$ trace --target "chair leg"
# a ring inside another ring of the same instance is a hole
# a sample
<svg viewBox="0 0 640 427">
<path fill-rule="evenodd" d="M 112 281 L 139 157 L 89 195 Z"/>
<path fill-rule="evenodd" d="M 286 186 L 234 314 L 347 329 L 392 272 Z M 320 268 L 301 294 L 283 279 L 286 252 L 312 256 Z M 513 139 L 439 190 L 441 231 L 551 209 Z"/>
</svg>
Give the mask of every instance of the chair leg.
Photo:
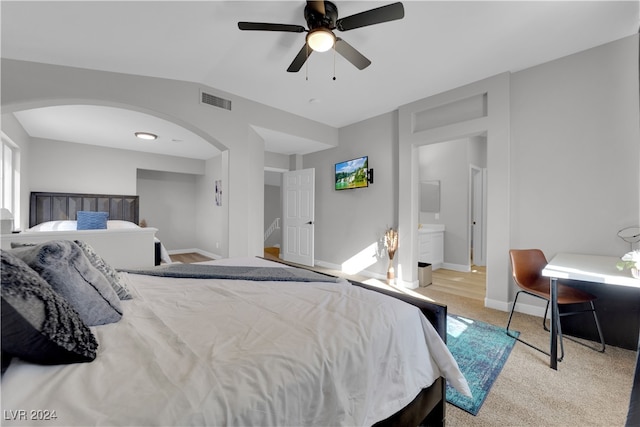
<svg viewBox="0 0 640 427">
<path fill-rule="evenodd" d="M 600 340 L 601 344 L 601 349 L 598 351 L 602 352 L 605 352 L 605 343 L 603 335 L 599 321 L 597 315 L 593 301 L 591 301 L 591 307 L 593 311 L 594 319 L 596 325 Z"/>
<path fill-rule="evenodd" d="M 546 320 L 548 312 L 549 304 L 550 306 L 550 302 L 548 299 L 547 301 L 544 315 L 542 319 L 543 327 L 545 331 L 550 332 L 546 325 Z"/>
<path fill-rule="evenodd" d="M 564 357 L 563 335 L 562 333 L 561 324 L 561 320 L 558 306 L 555 307 L 556 312 L 557 328 L 557 337 L 559 341 L 561 353 L 559 358 L 558 361 L 562 361 Z"/>
<path fill-rule="evenodd" d="M 508 322 L 506 328 L 507 334 L 511 336 L 509 333 L 509 328 L 512 318 L 516 305 L 518 297 L 521 291 L 520 291 L 516 293 L 516 294 L 512 308 L 509 315 Z"/>
<path fill-rule="evenodd" d="M 526 345 L 548 356 L 551 354 L 523 340 L 516 336 L 511 334 L 509 328 L 512 318 L 517 302 L 518 297 L 521 292 L 528 293 L 524 291 L 517 291 L 512 308 L 510 312 L 506 329 L 506 334 L 509 336 Z M 558 337 L 560 338 L 561 354 L 560 358 L 557 359 L 561 362 L 564 356 L 564 351 L 562 341 L 562 336 L 561 331 L 559 327 L 559 319 L 558 322 Z M 533 294 L 529 294 L 531 295 L 540 298 L 539 296 Z M 547 310 L 548 308 L 548 299 L 547 301 Z M 545 319 L 546 317 L 546 309 L 545 311 Z M 544 323 L 544 317 L 543 320 Z"/>
</svg>

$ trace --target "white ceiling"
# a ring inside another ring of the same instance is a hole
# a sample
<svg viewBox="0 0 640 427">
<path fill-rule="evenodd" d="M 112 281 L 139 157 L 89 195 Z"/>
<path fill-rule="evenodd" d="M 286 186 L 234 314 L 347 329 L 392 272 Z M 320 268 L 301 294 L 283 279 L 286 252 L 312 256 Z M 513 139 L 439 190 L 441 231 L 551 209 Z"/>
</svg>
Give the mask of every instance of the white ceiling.
<svg viewBox="0 0 640 427">
<path fill-rule="evenodd" d="M 304 25 L 304 1 L 6 1 L 1 1 L 1 56 L 8 58 L 197 82 L 339 128 L 396 109 L 401 105 L 506 71 L 513 72 L 634 34 L 640 26 L 640 1 L 494 1 L 404 1 L 405 19 L 344 32 L 337 34 L 370 59 L 373 64 L 361 72 L 333 52 L 313 54 L 299 73 L 286 73 L 287 68 L 304 43 L 304 34 L 239 31 L 237 21 L 253 21 Z M 50 108 L 16 114 L 31 136 L 146 150 L 129 135 L 133 128 L 161 134 L 164 153 L 204 159 L 217 150 L 196 135 L 162 120 L 136 112 L 75 106 Z M 305 154 L 327 146 L 264 129 L 256 129 L 266 139 L 266 150 L 288 154 Z M 336 1 L 340 18 L 392 2 Z M 158 153 L 160 143 L 148 149 Z"/>
</svg>

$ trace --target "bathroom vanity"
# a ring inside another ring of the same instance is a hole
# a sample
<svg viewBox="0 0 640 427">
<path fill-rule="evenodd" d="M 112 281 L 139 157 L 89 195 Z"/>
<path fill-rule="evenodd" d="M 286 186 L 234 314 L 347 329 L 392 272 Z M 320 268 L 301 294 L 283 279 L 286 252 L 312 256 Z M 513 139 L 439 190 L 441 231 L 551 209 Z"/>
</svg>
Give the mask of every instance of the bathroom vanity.
<svg viewBox="0 0 640 427">
<path fill-rule="evenodd" d="M 433 270 L 441 268 L 444 262 L 444 238 L 445 226 L 441 224 L 421 224 L 421 226 L 418 230 L 418 261 L 431 264 Z"/>
</svg>

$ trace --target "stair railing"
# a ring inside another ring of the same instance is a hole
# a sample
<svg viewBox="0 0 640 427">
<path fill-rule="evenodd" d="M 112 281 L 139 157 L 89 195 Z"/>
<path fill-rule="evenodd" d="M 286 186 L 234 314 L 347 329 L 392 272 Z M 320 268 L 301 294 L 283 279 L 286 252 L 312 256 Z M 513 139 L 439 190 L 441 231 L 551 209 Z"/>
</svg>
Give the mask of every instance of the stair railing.
<svg viewBox="0 0 640 427">
<path fill-rule="evenodd" d="M 275 219 L 267 229 L 264 234 L 264 241 L 266 241 L 271 235 L 275 230 L 280 229 L 280 218 L 275 218 Z"/>
</svg>

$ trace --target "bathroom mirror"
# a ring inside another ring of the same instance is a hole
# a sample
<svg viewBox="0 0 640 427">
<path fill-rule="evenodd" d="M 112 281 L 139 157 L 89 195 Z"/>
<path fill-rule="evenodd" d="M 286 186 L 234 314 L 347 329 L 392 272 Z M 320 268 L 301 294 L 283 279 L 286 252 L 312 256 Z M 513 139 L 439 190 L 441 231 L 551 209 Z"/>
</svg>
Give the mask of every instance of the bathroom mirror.
<svg viewBox="0 0 640 427">
<path fill-rule="evenodd" d="M 436 180 L 431 181 L 420 181 L 420 211 L 423 212 L 440 213 L 440 181 Z"/>
</svg>

